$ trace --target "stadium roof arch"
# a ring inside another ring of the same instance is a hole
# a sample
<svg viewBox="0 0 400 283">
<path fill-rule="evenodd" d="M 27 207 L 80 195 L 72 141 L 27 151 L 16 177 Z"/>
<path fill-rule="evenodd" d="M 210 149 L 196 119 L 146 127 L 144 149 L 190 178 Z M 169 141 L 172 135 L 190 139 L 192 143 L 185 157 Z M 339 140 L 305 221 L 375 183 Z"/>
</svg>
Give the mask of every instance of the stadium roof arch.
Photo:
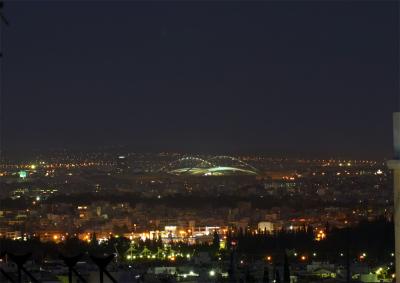
<svg viewBox="0 0 400 283">
<path fill-rule="evenodd" d="M 207 176 L 218 176 L 241 175 L 258 175 L 258 170 L 254 167 L 241 160 L 234 157 L 226 156 L 217 156 L 207 159 L 197 157 L 187 156 L 174 161 L 169 164 L 161 169 L 161 171 L 166 172 L 170 174 L 177 175 Z"/>
</svg>

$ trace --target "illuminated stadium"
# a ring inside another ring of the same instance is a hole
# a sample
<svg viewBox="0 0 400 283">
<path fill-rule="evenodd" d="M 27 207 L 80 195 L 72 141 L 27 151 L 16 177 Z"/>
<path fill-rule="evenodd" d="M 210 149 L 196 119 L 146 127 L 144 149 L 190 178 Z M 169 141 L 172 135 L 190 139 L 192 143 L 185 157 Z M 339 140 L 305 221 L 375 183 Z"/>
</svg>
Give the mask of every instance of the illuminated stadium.
<svg viewBox="0 0 400 283">
<path fill-rule="evenodd" d="M 185 157 L 172 162 L 160 170 L 169 174 L 180 175 L 207 176 L 216 176 L 239 175 L 257 175 L 258 173 L 257 169 L 250 165 L 236 158 L 227 156 L 216 156 L 208 159 L 204 159 L 197 157 Z"/>
</svg>

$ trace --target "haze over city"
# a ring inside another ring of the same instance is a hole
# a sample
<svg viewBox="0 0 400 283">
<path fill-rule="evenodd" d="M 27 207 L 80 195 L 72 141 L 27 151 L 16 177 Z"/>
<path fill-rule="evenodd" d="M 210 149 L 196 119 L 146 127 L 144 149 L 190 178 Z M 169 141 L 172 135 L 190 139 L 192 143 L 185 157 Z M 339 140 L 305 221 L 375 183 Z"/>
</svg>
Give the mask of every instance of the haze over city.
<svg viewBox="0 0 400 283">
<path fill-rule="evenodd" d="M 391 113 L 398 109 L 398 25 L 397 2 L 391 1 L 360 3 L 351 1 L 318 3 L 252 2 L 192 3 L 174 2 L 158 3 L 132 2 L 111 3 L 41 2 L 11 2 L 7 3 L 7 16 L 12 25 L 2 30 L 2 45 L 4 56 L 2 63 L 2 105 L 3 151 L 17 153 L 48 149 L 85 149 L 123 145 L 138 151 L 182 151 L 194 153 L 216 153 L 237 152 L 316 157 L 347 157 L 390 158 L 392 154 Z"/>
</svg>

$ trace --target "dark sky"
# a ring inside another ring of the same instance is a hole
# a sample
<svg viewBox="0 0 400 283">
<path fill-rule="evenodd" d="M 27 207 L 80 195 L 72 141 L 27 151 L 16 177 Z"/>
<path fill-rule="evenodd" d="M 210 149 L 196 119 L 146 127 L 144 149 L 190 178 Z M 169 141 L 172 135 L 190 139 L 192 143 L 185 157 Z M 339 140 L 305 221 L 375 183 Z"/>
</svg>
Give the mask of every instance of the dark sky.
<svg viewBox="0 0 400 283">
<path fill-rule="evenodd" d="M 2 136 L 4 149 L 25 152 L 35 149 L 72 148 L 95 148 L 99 146 L 126 145 L 137 151 L 176 150 L 198 152 L 257 152 L 277 155 L 302 154 L 311 156 L 390 157 L 392 148 L 391 113 L 398 108 L 399 87 L 398 80 L 398 9 L 395 2 L 285 2 L 149 2 L 79 2 L 75 1 L 52 3 L 48 2 L 6 2 L 4 12 L 11 23 L 2 33 L 3 60 L 2 73 Z"/>
</svg>

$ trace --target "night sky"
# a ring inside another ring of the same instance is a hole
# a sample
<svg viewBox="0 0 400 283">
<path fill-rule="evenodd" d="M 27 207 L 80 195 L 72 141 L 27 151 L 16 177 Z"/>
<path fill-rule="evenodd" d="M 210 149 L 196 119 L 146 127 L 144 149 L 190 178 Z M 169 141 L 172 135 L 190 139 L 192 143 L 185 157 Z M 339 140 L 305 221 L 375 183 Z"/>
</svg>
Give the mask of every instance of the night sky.
<svg viewBox="0 0 400 283">
<path fill-rule="evenodd" d="M 195 153 L 261 153 L 279 156 L 353 157 L 378 158 L 390 157 L 392 150 L 391 115 L 399 105 L 398 10 L 395 2 L 293 2 L 150 2 L 69 2 L 6 2 L 4 12 L 11 24 L 2 31 L 3 60 L 2 65 L 2 137 L 4 150 L 28 153 L 33 150 L 64 149 L 93 149 L 103 146 L 124 145 L 135 151 L 183 151 Z"/>
</svg>

